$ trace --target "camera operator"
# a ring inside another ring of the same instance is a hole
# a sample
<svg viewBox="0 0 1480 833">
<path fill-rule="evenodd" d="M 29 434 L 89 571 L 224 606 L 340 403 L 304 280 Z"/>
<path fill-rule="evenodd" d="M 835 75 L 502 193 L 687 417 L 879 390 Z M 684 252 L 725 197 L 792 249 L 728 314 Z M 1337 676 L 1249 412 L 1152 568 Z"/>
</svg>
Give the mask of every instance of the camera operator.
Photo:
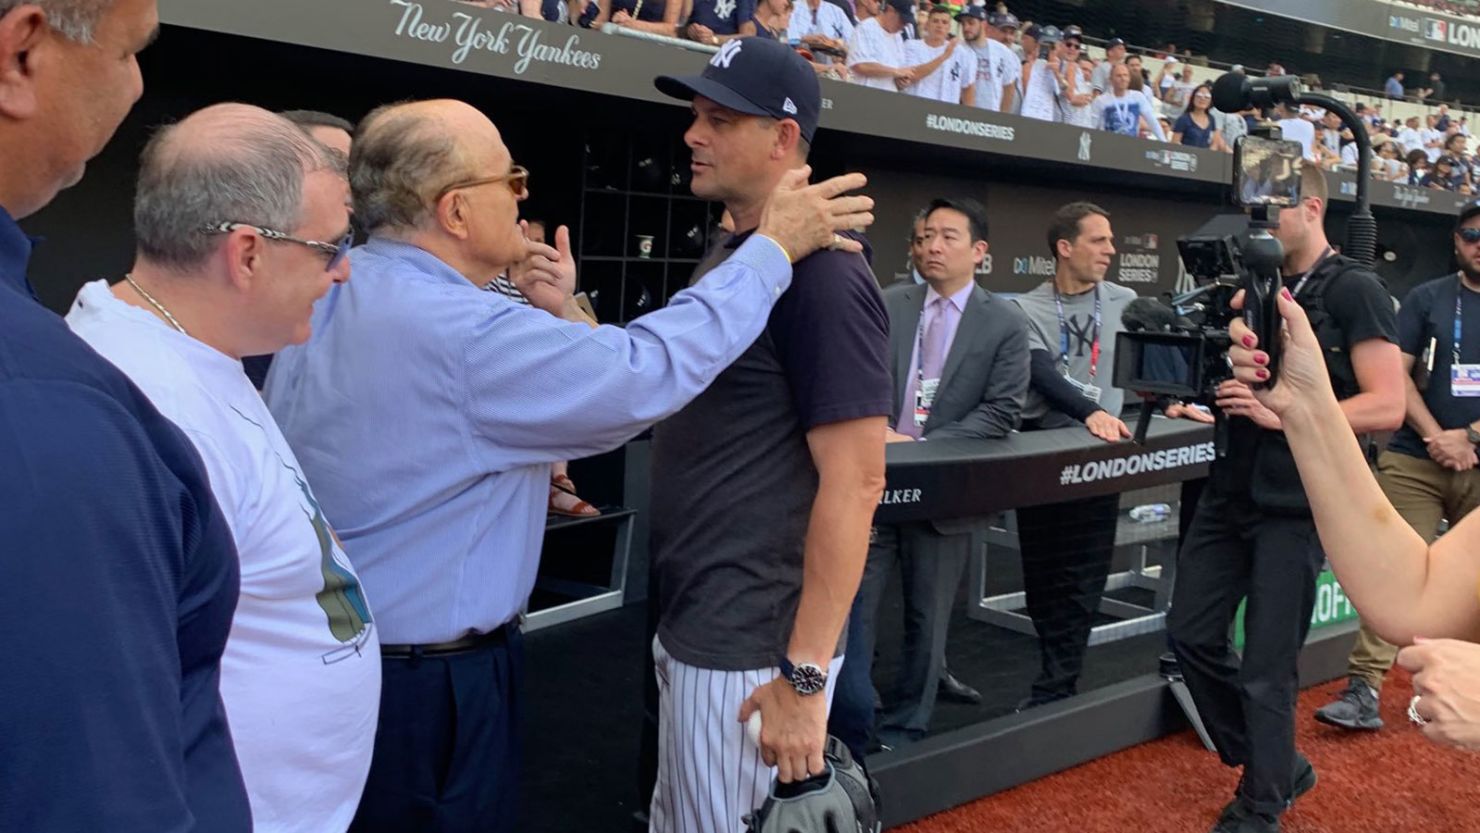
<svg viewBox="0 0 1480 833">
<path fill-rule="evenodd" d="M 1480 644 L 1480 523 L 1472 512 L 1430 547 L 1383 495 L 1350 433 L 1335 428 L 1345 415 L 1321 369 L 1321 348 L 1302 309 L 1282 297 L 1279 310 L 1286 323 L 1281 371 L 1276 385 L 1255 393 L 1261 403 L 1280 416 L 1328 557 L 1342 585 L 1374 633 L 1397 644 L 1411 644 L 1398 654 L 1397 663 L 1414 674 L 1409 716 L 1431 741 L 1480 752 Z M 1230 327 L 1236 343 L 1229 353 L 1237 377 L 1251 382 L 1260 380 L 1267 357 L 1242 321 Z M 1480 229 L 1480 203 L 1467 205 L 1459 229 Z M 1480 240 L 1470 243 L 1461 234 L 1461 259 L 1473 265 L 1480 257 Z"/>
<path fill-rule="evenodd" d="M 1280 830 L 1280 815 L 1315 783 L 1315 772 L 1294 747 L 1293 717 L 1297 691 L 1297 656 L 1308 631 L 1323 554 L 1280 419 L 1242 382 L 1233 379 L 1220 385 L 1215 405 L 1230 419 L 1228 454 L 1215 462 L 1180 554 L 1168 635 L 1200 715 L 1225 764 L 1245 768 L 1233 802 L 1224 807 L 1214 833 L 1263 833 Z M 1310 312 L 1349 431 L 1359 434 L 1396 429 L 1405 410 L 1402 371 L 1392 300 L 1372 271 L 1332 251 L 1322 228 L 1328 193 L 1322 172 L 1307 164 L 1301 174 L 1302 196 L 1297 205 L 1279 210 L 1279 228 L 1271 232 L 1284 246 L 1283 279 L 1295 299 Z M 1248 595 L 1243 663 L 1230 651 L 1228 631 L 1240 600 Z"/>
</svg>

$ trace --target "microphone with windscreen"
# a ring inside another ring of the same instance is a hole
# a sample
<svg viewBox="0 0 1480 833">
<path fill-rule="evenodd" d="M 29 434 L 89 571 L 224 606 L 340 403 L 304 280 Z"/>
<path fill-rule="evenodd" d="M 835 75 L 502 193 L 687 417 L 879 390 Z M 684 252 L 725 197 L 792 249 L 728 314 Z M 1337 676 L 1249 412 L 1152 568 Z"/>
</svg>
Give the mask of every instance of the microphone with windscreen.
<svg viewBox="0 0 1480 833">
<path fill-rule="evenodd" d="M 1173 332 L 1178 323 L 1178 316 L 1171 307 L 1153 298 L 1138 297 L 1127 304 L 1122 313 L 1121 319 L 1124 329 L 1130 332 Z"/>
<path fill-rule="evenodd" d="M 1212 86 L 1213 107 L 1225 113 L 1236 113 L 1253 107 L 1263 110 L 1282 103 L 1294 104 L 1304 92 L 1303 86 L 1296 76 L 1280 76 L 1261 78 L 1252 78 L 1242 73 L 1229 73 L 1223 75 Z"/>
</svg>

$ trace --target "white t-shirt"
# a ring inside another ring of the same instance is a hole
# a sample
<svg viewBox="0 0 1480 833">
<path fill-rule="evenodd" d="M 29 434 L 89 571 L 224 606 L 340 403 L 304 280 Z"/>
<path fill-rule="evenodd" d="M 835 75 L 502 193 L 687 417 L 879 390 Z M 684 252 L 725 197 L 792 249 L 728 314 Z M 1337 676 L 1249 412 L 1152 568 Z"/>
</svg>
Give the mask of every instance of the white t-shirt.
<svg viewBox="0 0 1480 833">
<path fill-rule="evenodd" d="M 1141 118 L 1155 125 L 1154 107 L 1149 106 L 1144 96 L 1137 92 L 1129 90 L 1119 97 L 1111 90 L 1097 97 L 1090 106 L 1094 116 L 1094 126 L 1104 130 L 1134 137 L 1140 137 Z"/>
<path fill-rule="evenodd" d="M 1060 99 L 1060 119 L 1063 123 L 1077 127 L 1090 128 L 1095 127 L 1096 113 L 1092 100 L 1081 106 L 1076 106 L 1072 104 L 1067 91 Z M 1071 66 L 1070 71 L 1079 73 L 1078 77 L 1074 79 L 1076 86 L 1076 93 L 1083 95 L 1090 93 L 1090 78 L 1076 66 Z"/>
<path fill-rule="evenodd" d="M 871 18 L 857 25 L 850 38 L 847 65 L 850 69 L 861 63 L 876 63 L 887 67 L 898 68 L 908 66 L 904 52 L 904 41 L 901 33 L 890 34 L 884 31 L 876 18 Z M 893 91 L 897 90 L 894 79 L 887 77 L 865 77 L 851 73 L 850 78 L 855 82 L 871 88 Z"/>
<path fill-rule="evenodd" d="M 1031 71 L 1027 76 L 1020 113 L 1022 116 L 1047 121 L 1058 121 L 1060 116 L 1058 100 L 1061 91 L 1056 77 L 1050 69 L 1045 59 L 1037 59 L 1032 65 Z"/>
<path fill-rule="evenodd" d="M 1314 126 L 1303 118 L 1296 118 L 1278 119 L 1278 124 L 1281 128 L 1283 140 L 1300 142 L 1302 148 L 1302 152 L 1305 159 L 1314 162 L 1319 161 L 1315 149 L 1315 133 Z"/>
<path fill-rule="evenodd" d="M 993 110 L 1001 110 L 1003 99 L 1003 89 L 1007 86 L 1019 87 L 1022 74 L 1022 61 L 1013 50 L 1001 42 L 988 38 L 986 42 L 986 56 L 985 63 L 979 63 L 976 102 L 976 106 Z"/>
<path fill-rule="evenodd" d="M 848 43 L 854 28 L 841 8 L 825 0 L 819 0 L 819 6 L 815 11 L 803 0 L 796 4 L 787 27 L 788 37 L 798 39 L 811 35 L 818 35 Z M 832 56 L 817 53 L 813 59 L 820 63 L 827 64 L 834 62 Z"/>
<path fill-rule="evenodd" d="M 1430 164 L 1434 164 L 1443 153 L 1442 147 L 1434 146 L 1428 146 L 1430 142 L 1442 141 L 1445 134 L 1441 131 L 1429 128 L 1424 128 L 1420 133 L 1421 146 L 1424 150 L 1428 158 Z"/>
<path fill-rule="evenodd" d="M 908 94 L 948 103 L 960 103 L 962 90 L 976 83 L 977 57 L 970 49 L 959 44 L 946 60 L 932 72 L 904 89 Z M 940 56 L 947 46 L 932 47 L 922 40 L 912 40 L 905 43 L 905 57 L 907 66 L 916 66 L 930 62 Z"/>
<path fill-rule="evenodd" d="M 1405 127 L 1398 131 L 1395 138 L 1404 149 L 1404 156 L 1416 149 L 1422 149 L 1423 142 L 1419 131 L 1413 128 Z"/>
<path fill-rule="evenodd" d="M 255 833 L 319 833 L 345 830 L 355 814 L 367 776 L 377 724 L 381 678 L 379 642 L 360 582 L 304 478 L 302 470 L 260 395 L 245 375 L 240 362 L 172 328 L 154 314 L 120 301 L 101 280 L 84 285 L 66 319 L 71 329 L 127 375 L 193 442 L 207 469 L 212 490 L 232 530 L 240 558 L 240 596 L 222 661 L 220 688 L 251 807 Z"/>
</svg>

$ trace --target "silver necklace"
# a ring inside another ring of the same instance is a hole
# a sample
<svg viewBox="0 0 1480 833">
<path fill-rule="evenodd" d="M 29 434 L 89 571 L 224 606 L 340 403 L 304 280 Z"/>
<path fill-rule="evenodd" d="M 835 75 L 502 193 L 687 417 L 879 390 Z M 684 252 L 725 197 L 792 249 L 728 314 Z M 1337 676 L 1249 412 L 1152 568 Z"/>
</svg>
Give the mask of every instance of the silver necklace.
<svg viewBox="0 0 1480 833">
<path fill-rule="evenodd" d="M 131 273 L 124 276 L 126 282 L 147 302 L 175 329 L 180 333 L 189 335 L 183 327 L 177 320 L 163 305 L 140 286 L 132 277 Z"/>
</svg>

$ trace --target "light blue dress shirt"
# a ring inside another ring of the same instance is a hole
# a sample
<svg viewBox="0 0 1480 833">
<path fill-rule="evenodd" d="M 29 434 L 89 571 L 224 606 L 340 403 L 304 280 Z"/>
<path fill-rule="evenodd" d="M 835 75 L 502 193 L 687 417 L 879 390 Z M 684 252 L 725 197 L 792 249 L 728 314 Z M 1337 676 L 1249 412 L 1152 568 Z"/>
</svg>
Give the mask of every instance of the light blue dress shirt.
<svg viewBox="0 0 1480 833">
<path fill-rule="evenodd" d="M 789 285 L 793 270 L 777 244 L 756 235 L 696 285 L 677 294 L 667 306 L 621 327 L 574 324 L 481 290 L 434 255 L 405 243 L 376 238 L 352 252 L 350 282 L 334 286 L 315 308 L 311 340 L 278 353 L 264 389 L 266 400 L 303 466 L 375 606 L 383 644 L 427 644 L 491 630 L 517 616 L 533 588 L 544 531 L 551 463 L 611 450 L 696 397 L 762 333 L 774 303 Z"/>
</svg>

